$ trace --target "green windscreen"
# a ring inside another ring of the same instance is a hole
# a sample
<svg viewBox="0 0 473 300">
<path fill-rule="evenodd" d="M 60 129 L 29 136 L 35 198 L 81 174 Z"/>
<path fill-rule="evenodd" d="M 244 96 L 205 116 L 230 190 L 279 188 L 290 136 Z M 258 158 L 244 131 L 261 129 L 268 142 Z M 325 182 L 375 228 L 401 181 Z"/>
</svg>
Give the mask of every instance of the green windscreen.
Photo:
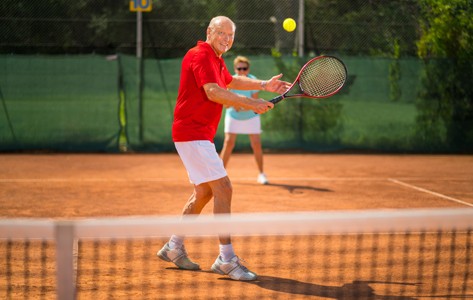
<svg viewBox="0 0 473 300">
<path fill-rule="evenodd" d="M 133 56 L 120 55 L 109 57 L 96 55 L 72 56 L 37 56 L 1 55 L 0 60 L 0 151 L 28 151 L 35 150 L 58 151 L 88 151 L 101 152 L 140 151 L 158 152 L 174 150 L 171 135 L 173 112 L 179 83 L 181 59 L 144 59 L 142 64 Z M 445 141 L 445 128 L 439 125 L 435 129 L 435 139 L 425 139 L 419 138 L 425 128 L 420 128 L 418 123 L 419 107 L 416 103 L 421 86 L 422 61 L 412 58 L 395 60 L 398 77 L 392 77 L 393 59 L 380 58 L 339 56 L 348 66 L 348 82 L 338 95 L 325 99 L 287 99 L 281 102 L 270 112 L 261 116 L 263 129 L 262 140 L 265 151 L 301 150 L 306 151 L 342 151 L 346 150 L 394 152 L 424 152 L 449 151 L 449 145 Z M 259 78 L 267 79 L 281 72 L 272 56 L 251 56 L 252 73 Z M 237 140 L 236 151 L 249 151 L 249 138 L 241 135 Z M 218 150 L 223 143 L 223 116 L 215 141 Z M 268 100 L 277 95 L 262 91 L 259 96 Z M 229 56 L 225 59 L 231 71 L 233 57 Z M 289 74 L 285 74 L 284 80 L 293 81 Z M 295 59 L 287 56 L 286 62 L 290 63 Z"/>
<path fill-rule="evenodd" d="M 75 151 L 117 151 L 117 139 L 119 131 L 117 81 L 117 65 L 99 56 L 90 55 L 86 56 L 24 56 L 14 55 L 10 56 L 2 55 L 0 59 L 0 84 L 2 105 L 0 109 L 0 150 L 52 150 Z"/>
</svg>

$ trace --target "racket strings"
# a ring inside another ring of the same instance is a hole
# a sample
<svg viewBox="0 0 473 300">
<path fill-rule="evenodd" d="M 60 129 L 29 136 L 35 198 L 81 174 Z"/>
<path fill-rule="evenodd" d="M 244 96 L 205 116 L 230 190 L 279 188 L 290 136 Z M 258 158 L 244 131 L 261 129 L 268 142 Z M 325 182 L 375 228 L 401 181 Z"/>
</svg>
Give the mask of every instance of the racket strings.
<svg viewBox="0 0 473 300">
<path fill-rule="evenodd" d="M 322 97 L 331 95 L 340 89 L 345 83 L 347 74 L 345 66 L 337 59 L 333 57 L 323 57 L 320 59 L 315 60 L 309 64 L 302 70 L 299 81 L 300 88 L 302 89 L 305 94 L 316 97 Z"/>
</svg>

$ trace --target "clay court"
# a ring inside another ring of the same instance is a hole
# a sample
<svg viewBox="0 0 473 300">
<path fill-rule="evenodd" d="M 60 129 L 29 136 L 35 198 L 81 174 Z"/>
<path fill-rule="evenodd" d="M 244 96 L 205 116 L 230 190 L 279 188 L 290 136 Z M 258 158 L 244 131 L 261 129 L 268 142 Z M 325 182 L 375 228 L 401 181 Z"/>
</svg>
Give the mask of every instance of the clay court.
<svg viewBox="0 0 473 300">
<path fill-rule="evenodd" d="M 264 212 L 284 212 L 382 209 L 395 210 L 417 208 L 473 208 L 473 156 L 433 155 L 364 155 L 324 154 L 266 154 L 265 167 L 270 184 L 264 186 L 256 183 L 256 167 L 251 154 L 234 154 L 230 161 L 228 172 L 233 184 L 234 194 L 232 202 L 233 212 L 241 213 Z M 177 154 L 45 154 L 41 155 L 19 154 L 0 155 L 0 218 L 33 218 L 76 219 L 127 216 L 149 216 L 178 215 L 193 190 Z M 356 283 L 356 274 L 347 273 L 344 282 L 319 282 L 313 285 L 298 278 L 290 268 L 273 273 L 270 268 L 258 268 L 257 263 L 249 264 L 260 274 L 260 281 L 251 284 L 222 280 L 222 276 L 212 273 L 209 268 L 215 257 L 214 252 L 195 254 L 192 244 L 188 250 L 202 265 L 202 272 L 188 272 L 178 270 L 168 263 L 159 260 L 151 253 L 146 267 L 151 276 L 147 280 L 149 298 L 161 298 L 154 291 L 153 278 L 161 284 L 168 278 L 178 276 L 180 281 L 193 281 L 199 276 L 210 282 L 212 289 L 243 288 L 249 293 L 263 293 L 264 298 L 292 298 L 317 296 L 321 299 L 343 299 L 343 290 Z M 47 278 L 48 288 L 38 292 L 34 284 L 28 291 L 33 299 L 39 292 L 46 298 L 54 298 L 54 278 Z M 20 296 L 23 292 L 21 277 L 11 294 Z M 82 282 L 83 299 L 89 298 L 87 292 L 94 289 Z M 84 242 L 79 253 L 79 261 L 91 246 Z M 359 289 L 368 288 L 376 295 L 376 283 L 362 285 Z M 412 299 L 380 295 L 368 299 Z M 162 246 L 159 241 L 146 246 L 153 251 Z M 194 295 L 195 290 L 188 290 L 189 295 L 179 294 L 178 298 Z M 119 262 L 118 269 L 127 267 L 131 263 Z M 211 215 L 212 208 L 210 204 L 203 213 Z M 437 299 L 442 299 L 442 291 L 440 282 Z M 292 285 L 300 289 L 296 292 L 285 288 Z M 236 250 L 242 250 L 237 237 L 235 244 Z M 1 291 L 5 292 L 5 280 L 1 279 Z M 122 248 L 119 244 L 117 254 L 120 258 Z M 100 280 L 122 281 L 108 277 Z M 473 295 L 470 284 L 466 294 Z M 217 248 L 217 240 L 213 239 L 211 243 Z M 118 287 L 118 295 L 125 292 Z M 319 268 L 314 273 L 325 272 Z M 458 252 L 465 255 L 464 248 Z M 143 267 L 134 265 L 135 270 Z M 144 245 L 134 245 L 140 249 Z M 166 290 L 173 295 L 175 291 Z M 82 265 L 85 270 L 90 266 Z M 115 298 L 109 295 L 103 298 Z"/>
<path fill-rule="evenodd" d="M 232 156 L 227 170 L 233 183 L 234 193 L 232 202 L 233 212 L 271 212 L 337 210 L 464 207 L 473 207 L 473 156 L 384 155 L 270 154 L 265 156 L 265 167 L 271 184 L 263 186 L 256 183 L 257 170 L 252 156 L 248 154 L 237 154 Z M 179 215 L 182 208 L 193 190 L 177 154 L 98 155 L 92 154 L 54 154 L 50 155 L 0 155 L 0 193 L 1 217 L 54 218 L 71 218 L 142 215 Z M 204 213 L 211 213 L 211 207 L 207 207 Z"/>
</svg>

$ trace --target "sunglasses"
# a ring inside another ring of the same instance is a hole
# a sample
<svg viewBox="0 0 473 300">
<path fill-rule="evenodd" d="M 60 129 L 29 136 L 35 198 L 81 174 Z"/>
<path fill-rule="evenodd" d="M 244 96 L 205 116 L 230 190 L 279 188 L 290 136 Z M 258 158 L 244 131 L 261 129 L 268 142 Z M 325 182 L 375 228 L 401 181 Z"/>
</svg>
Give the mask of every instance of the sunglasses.
<svg viewBox="0 0 473 300">
<path fill-rule="evenodd" d="M 239 71 L 247 71 L 248 69 L 248 67 L 241 67 L 239 68 L 235 68 Z"/>
</svg>

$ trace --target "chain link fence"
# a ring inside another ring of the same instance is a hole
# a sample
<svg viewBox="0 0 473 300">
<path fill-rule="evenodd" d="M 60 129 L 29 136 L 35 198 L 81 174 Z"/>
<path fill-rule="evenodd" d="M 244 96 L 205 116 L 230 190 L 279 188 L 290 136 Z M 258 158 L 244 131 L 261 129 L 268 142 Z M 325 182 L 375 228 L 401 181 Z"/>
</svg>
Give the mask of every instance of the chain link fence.
<svg viewBox="0 0 473 300">
<path fill-rule="evenodd" d="M 145 56 L 159 58 L 179 57 L 199 39 L 205 39 L 205 30 L 211 17 L 218 15 L 226 15 L 233 19 L 237 26 L 237 34 L 232 52 L 271 55 L 271 49 L 276 49 L 284 53 L 296 52 L 306 55 L 330 52 L 338 52 L 367 55 L 389 55 L 393 50 L 393 43 L 397 41 L 405 55 L 415 55 L 419 31 L 418 26 L 419 10 L 417 1 L 410 0 L 238 0 L 153 0 L 152 11 L 143 13 L 143 50 Z M 136 47 L 137 12 L 130 12 L 129 0 L 59 0 L 55 1 L 45 0 L 3 0 L 0 5 L 0 53 L 31 54 L 111 54 L 115 53 L 134 54 Z M 282 21 L 289 16 L 299 22 L 297 30 L 290 33 L 283 31 Z"/>
<path fill-rule="evenodd" d="M 348 83 L 340 93 L 327 101 L 296 99 L 286 101 L 270 113 L 263 116 L 263 144 L 267 150 L 289 149 L 314 151 L 359 150 L 401 152 L 451 152 L 473 144 L 473 123 L 467 114 L 460 120 L 452 111 L 470 113 L 468 96 L 453 96 L 448 86 L 444 89 L 447 96 L 434 91 L 442 77 L 426 80 L 425 61 L 418 58 L 418 41 L 422 37 L 426 12 L 434 1 L 424 0 L 152 0 L 152 11 L 138 14 L 129 10 L 135 1 L 143 5 L 148 0 L 1 0 L 0 9 L 0 151 L 18 151 L 43 149 L 65 151 L 172 151 L 171 126 L 180 73 L 180 64 L 183 54 L 199 40 L 205 40 L 206 29 L 211 18 L 218 15 L 226 15 L 235 22 L 237 28 L 234 46 L 224 57 L 230 71 L 235 55 L 246 55 L 251 59 L 254 76 L 265 78 L 282 72 L 286 81 L 293 81 L 301 65 L 311 57 L 322 54 L 337 55 L 347 63 L 349 74 Z M 471 1 L 459 0 L 458 4 L 446 6 L 446 14 L 471 13 Z M 289 17 L 298 21 L 294 32 L 283 31 L 282 21 Z M 249 149 L 249 142 L 239 138 L 236 150 Z M 445 74 L 445 66 L 455 66 L 446 60 L 434 74 Z M 224 137 L 221 125 L 215 141 L 219 148 Z M 267 100 L 275 96 L 262 91 L 261 96 Z M 432 87 L 432 93 L 426 93 L 426 82 Z M 442 102 L 448 109 L 436 109 Z M 453 136 L 457 146 L 449 142 Z M 460 25 L 455 31 L 462 33 Z"/>
</svg>

